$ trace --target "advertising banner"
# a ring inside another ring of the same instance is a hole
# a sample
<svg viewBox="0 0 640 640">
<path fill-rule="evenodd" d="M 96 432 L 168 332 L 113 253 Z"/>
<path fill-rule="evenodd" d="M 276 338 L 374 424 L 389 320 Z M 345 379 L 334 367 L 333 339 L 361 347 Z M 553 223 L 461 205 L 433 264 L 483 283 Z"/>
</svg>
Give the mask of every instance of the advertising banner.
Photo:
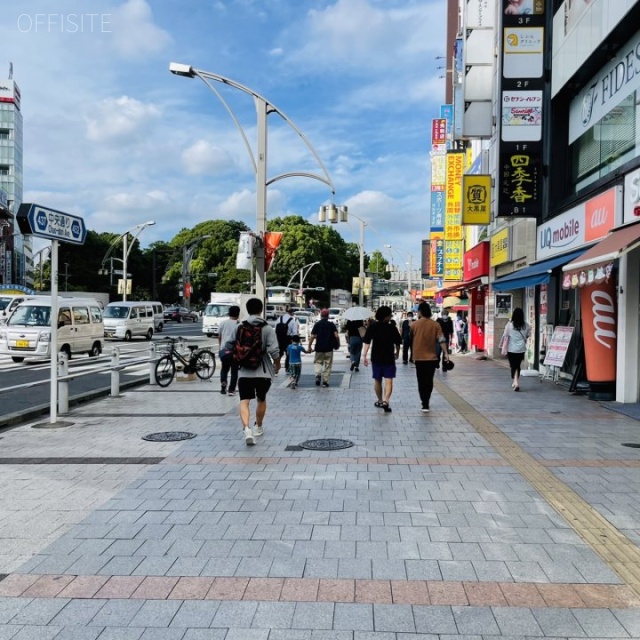
<svg viewBox="0 0 640 640">
<path fill-rule="evenodd" d="M 463 188 L 462 225 L 488 225 L 491 221 L 491 175 L 463 175 Z"/>
<path fill-rule="evenodd" d="M 498 177 L 501 185 L 499 194 L 497 215 L 513 217 L 540 217 L 542 212 L 542 150 L 541 143 L 512 143 L 501 143 L 500 160 Z"/>
<path fill-rule="evenodd" d="M 430 237 L 431 259 L 431 278 L 442 278 L 444 275 L 444 238 L 442 232 L 438 233 L 431 232 Z"/>
<path fill-rule="evenodd" d="M 432 153 L 431 158 L 431 191 L 444 191 L 446 183 L 446 153 Z"/>
<path fill-rule="evenodd" d="M 463 248 L 464 244 L 462 240 L 457 240 L 453 241 L 445 241 L 444 258 L 445 262 L 444 277 L 444 281 L 462 281 L 463 277 Z"/>
<path fill-rule="evenodd" d="M 581 292 L 580 299 L 585 355 L 585 361 L 587 380 L 591 383 L 613 382 L 616 378 L 617 326 L 617 321 L 615 279 L 592 285 Z"/>
<path fill-rule="evenodd" d="M 458 240 L 462 240 L 462 180 L 464 169 L 464 152 L 449 152 L 446 158 L 446 169 L 445 214 L 445 238 Z M 456 227 L 451 233 L 446 230 L 448 226 Z"/>
<path fill-rule="evenodd" d="M 431 194 L 430 224 L 430 228 L 432 232 L 444 230 L 445 202 L 445 196 L 444 191 L 432 191 Z"/>
<path fill-rule="evenodd" d="M 442 118 L 432 119 L 432 128 L 431 141 L 432 145 L 446 145 L 447 123 L 446 119 Z"/>
<path fill-rule="evenodd" d="M 545 38 L 545 17 L 546 3 L 540 0 L 520 0 L 512 3 L 505 0 L 503 5 L 502 24 L 502 73 L 499 79 L 499 93 L 501 97 L 500 138 L 498 154 L 499 162 L 496 184 L 496 216 L 540 218 L 542 214 L 543 159 L 543 116 L 544 92 L 547 88 L 544 78 Z"/>
<path fill-rule="evenodd" d="M 509 261 L 509 228 L 505 228 L 491 236 L 490 243 L 490 266 L 493 267 Z"/>
</svg>

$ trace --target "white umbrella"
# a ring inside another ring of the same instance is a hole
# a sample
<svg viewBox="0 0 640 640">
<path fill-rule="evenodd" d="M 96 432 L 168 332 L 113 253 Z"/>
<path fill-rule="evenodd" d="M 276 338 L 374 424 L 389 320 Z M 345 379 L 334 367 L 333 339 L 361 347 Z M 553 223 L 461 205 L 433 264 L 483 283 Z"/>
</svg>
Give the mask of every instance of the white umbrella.
<svg viewBox="0 0 640 640">
<path fill-rule="evenodd" d="M 355 321 L 361 320 L 363 321 L 368 319 L 373 316 L 373 311 L 369 309 L 362 307 L 357 306 L 349 308 L 343 312 L 342 317 L 344 320 Z"/>
</svg>

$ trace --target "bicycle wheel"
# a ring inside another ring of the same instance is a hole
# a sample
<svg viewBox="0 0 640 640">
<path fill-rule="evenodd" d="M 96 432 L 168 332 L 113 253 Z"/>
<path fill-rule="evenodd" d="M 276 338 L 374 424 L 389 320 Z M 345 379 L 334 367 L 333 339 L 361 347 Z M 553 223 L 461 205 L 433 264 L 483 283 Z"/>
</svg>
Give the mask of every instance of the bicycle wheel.
<svg viewBox="0 0 640 640">
<path fill-rule="evenodd" d="M 170 385 L 174 378 L 176 370 L 175 364 L 171 356 L 165 354 L 157 363 L 155 369 L 155 379 L 157 384 L 161 387 L 166 387 Z"/>
<path fill-rule="evenodd" d="M 214 354 L 210 350 L 205 349 L 198 351 L 195 366 L 195 372 L 199 379 L 210 379 L 215 372 L 216 366 Z"/>
</svg>

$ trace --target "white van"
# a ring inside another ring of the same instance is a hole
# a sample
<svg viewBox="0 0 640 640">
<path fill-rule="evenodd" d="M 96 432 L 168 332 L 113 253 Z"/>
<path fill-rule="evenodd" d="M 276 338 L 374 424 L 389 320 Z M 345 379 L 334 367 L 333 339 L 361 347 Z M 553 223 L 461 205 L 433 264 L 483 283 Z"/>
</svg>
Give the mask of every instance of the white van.
<svg viewBox="0 0 640 640">
<path fill-rule="evenodd" d="M 103 313 L 104 323 L 104 337 L 130 340 L 135 336 L 144 336 L 148 341 L 152 338 L 155 328 L 155 317 L 153 305 L 149 302 L 122 301 L 109 303 L 105 308 Z"/>
<path fill-rule="evenodd" d="M 154 330 L 159 333 L 163 332 L 164 322 L 164 308 L 162 302 L 152 301 L 150 303 L 153 309 L 154 315 Z"/>
<path fill-rule="evenodd" d="M 25 300 L 35 297 L 25 294 L 21 294 L 19 295 L 0 295 L 0 325 L 6 323 L 7 319 L 18 305 Z"/>
<path fill-rule="evenodd" d="M 0 326 L 0 353 L 11 355 L 13 362 L 22 362 L 26 357 L 45 358 L 50 357 L 51 319 L 51 296 L 43 296 L 24 301 L 17 307 L 4 325 Z M 101 354 L 104 342 L 104 327 L 102 313 L 97 300 L 86 298 L 66 298 L 58 297 L 57 337 L 59 350 L 66 353 L 70 357 L 74 354 L 85 352 L 94 357 Z"/>
</svg>

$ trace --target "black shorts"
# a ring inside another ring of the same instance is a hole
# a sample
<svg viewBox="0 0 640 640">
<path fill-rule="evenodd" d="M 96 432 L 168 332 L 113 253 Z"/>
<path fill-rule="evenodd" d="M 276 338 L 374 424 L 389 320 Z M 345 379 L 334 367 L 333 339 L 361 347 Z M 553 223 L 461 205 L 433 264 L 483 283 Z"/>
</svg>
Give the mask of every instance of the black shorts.
<svg viewBox="0 0 640 640">
<path fill-rule="evenodd" d="M 260 401 L 264 401 L 269 390 L 272 382 L 270 378 L 255 377 L 242 377 L 238 379 L 238 390 L 240 400 L 250 400 L 256 398 Z"/>
</svg>

